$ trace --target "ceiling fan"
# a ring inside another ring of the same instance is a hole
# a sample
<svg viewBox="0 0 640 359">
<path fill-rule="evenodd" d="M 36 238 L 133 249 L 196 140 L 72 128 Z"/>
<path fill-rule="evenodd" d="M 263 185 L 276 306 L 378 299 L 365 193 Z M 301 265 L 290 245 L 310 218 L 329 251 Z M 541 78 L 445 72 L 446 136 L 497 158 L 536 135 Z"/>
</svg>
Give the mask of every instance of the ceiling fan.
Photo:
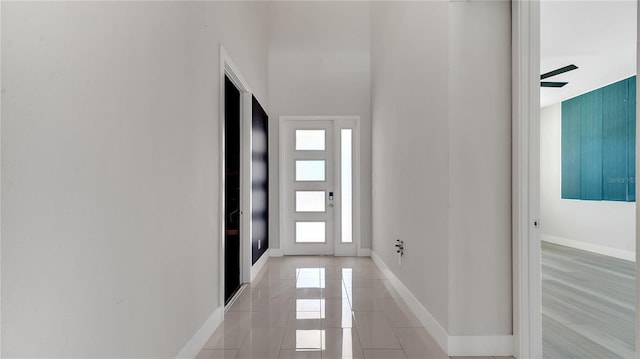
<svg viewBox="0 0 640 359">
<path fill-rule="evenodd" d="M 541 80 L 547 79 L 547 78 L 561 74 L 573 70 L 578 69 L 577 65 L 571 64 L 543 74 L 541 76 Z M 567 82 L 555 82 L 541 81 L 541 87 L 545 87 L 560 88 L 569 83 Z"/>
</svg>

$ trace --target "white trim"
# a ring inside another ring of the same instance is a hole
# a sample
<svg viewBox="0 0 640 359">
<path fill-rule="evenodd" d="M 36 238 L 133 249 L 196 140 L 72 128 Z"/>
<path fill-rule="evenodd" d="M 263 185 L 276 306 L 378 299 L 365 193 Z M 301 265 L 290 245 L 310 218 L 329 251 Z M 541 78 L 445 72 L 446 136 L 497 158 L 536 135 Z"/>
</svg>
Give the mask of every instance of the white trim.
<svg viewBox="0 0 640 359">
<path fill-rule="evenodd" d="M 183 359 L 192 359 L 196 357 L 202 349 L 208 340 L 223 320 L 223 306 L 218 306 L 211 315 L 177 355 L 176 358 Z"/>
<path fill-rule="evenodd" d="M 250 278 L 250 282 L 253 282 L 256 277 L 264 267 L 266 264 L 269 258 L 269 250 L 266 250 L 258 260 L 251 268 Z"/>
<path fill-rule="evenodd" d="M 513 355 L 514 343 L 514 339 L 512 335 L 478 336 L 450 336 L 447 332 L 433 316 L 418 300 L 404 284 L 395 275 L 378 255 L 375 251 L 371 250 L 371 257 L 374 262 L 397 291 L 413 313 L 436 341 L 441 348 L 446 352 L 448 356 L 508 356 Z"/>
<path fill-rule="evenodd" d="M 533 226 L 534 219 L 539 218 L 539 149 L 540 97 L 539 93 L 540 55 L 540 0 L 514 0 L 512 4 L 512 66 L 513 72 L 512 95 L 513 116 L 512 123 L 512 215 L 513 240 L 512 244 L 513 280 L 513 312 L 514 356 L 520 359 L 536 359 L 542 357 L 541 290 L 540 265 L 540 247 L 539 230 Z"/>
<path fill-rule="evenodd" d="M 403 283 L 398 279 L 377 254 L 375 251 L 371 250 L 371 257 L 374 262 L 380 269 L 387 278 L 422 324 L 445 352 L 448 352 L 448 334 L 440 324 L 426 309 Z"/>
<path fill-rule="evenodd" d="M 356 122 L 354 150 L 353 155 L 353 162 L 355 165 L 352 181 L 353 181 L 353 210 L 354 216 L 353 220 L 354 236 L 354 240 L 356 241 L 357 255 L 360 256 L 360 253 L 367 253 L 366 256 L 370 256 L 371 248 L 362 248 L 362 214 L 363 210 L 362 201 L 361 181 L 362 177 L 362 157 L 361 148 L 362 144 L 361 140 L 362 132 L 360 117 L 358 115 Z"/>
<path fill-rule="evenodd" d="M 640 237 L 640 205 L 636 199 L 636 263 L 640 262 Z M 640 36 L 637 36 L 637 55 L 636 59 L 637 63 L 636 72 L 640 69 Z M 640 101 L 637 101 L 638 93 L 640 93 L 640 82 L 636 81 L 636 103 L 637 109 L 636 114 L 640 114 Z M 636 19 L 637 29 L 637 33 L 640 33 L 640 2 L 637 5 L 637 15 Z M 636 266 L 636 288 L 640 288 L 640 266 Z M 640 156 L 638 156 L 639 150 L 638 146 L 636 146 L 636 168 L 640 168 Z M 635 332 L 636 343 L 640 343 L 640 330 L 636 324 L 636 334 Z M 636 323 L 640 323 L 640 310 L 636 310 Z M 636 295 L 636 308 L 640 308 L 640 296 Z M 636 126 L 636 139 L 640 137 L 640 126 Z M 636 344 L 636 357 L 640 357 L 640 348 L 638 348 L 638 344 Z M 640 186 L 636 179 L 636 193 L 639 193 Z"/>
<path fill-rule="evenodd" d="M 2 297 L 3 299 L 2 290 L 1 280 L 2 276 L 1 274 L 2 262 L 2 242 L 1 235 L 2 231 L 0 229 L 0 308 L 2 308 Z M 0 160 L 0 228 L 2 228 L 2 219 L 2 202 L 1 197 L 2 187 L 2 164 Z M 1 114 L 0 117 L 0 159 L 2 159 L 2 143 L 1 139 L 2 137 L 1 133 L 2 123 Z M 0 356 L 2 352 L 2 325 L 0 325 Z M 1 33 L 2 6 L 0 2 L 0 35 Z M 2 60 L 1 51 L 1 46 L 0 48 L 0 69 L 1 67 Z M 2 318 L 1 309 L 0 312 L 0 323 L 3 323 Z M 0 84 L 2 84 L 2 76 L 0 70 Z M 2 101 L 0 101 L 0 115 L 1 113 L 1 105 Z M 0 97 L 2 96 L 0 93 Z"/>
<path fill-rule="evenodd" d="M 564 246 L 586 251 L 598 254 L 621 259 L 634 262 L 636 261 L 636 253 L 632 251 L 627 251 L 595 244 L 583 242 L 556 236 L 541 234 L 541 241 L 552 243 Z"/>
<path fill-rule="evenodd" d="M 246 283 L 242 283 L 240 286 L 234 293 L 227 303 L 225 304 L 224 309 L 224 313 L 223 317 L 228 312 L 235 302 L 242 294 L 247 287 L 249 285 Z"/>
<path fill-rule="evenodd" d="M 225 62 L 228 55 L 222 46 L 220 46 L 220 61 L 219 84 L 219 117 L 218 121 L 219 127 L 219 164 L 218 168 L 219 174 L 219 223 L 218 237 L 219 249 L 219 300 L 218 304 L 222 309 L 224 306 L 225 278 L 225 190 L 225 176 L 224 172 L 225 166 L 225 96 L 224 98 L 225 88 L 224 80 L 225 72 Z"/>
<path fill-rule="evenodd" d="M 513 355 L 513 346 L 514 340 L 512 335 L 497 335 L 493 336 L 448 336 L 448 355 L 453 357 L 454 356 L 509 356 Z"/>
<path fill-rule="evenodd" d="M 269 251 L 269 256 L 272 257 L 281 257 L 283 256 L 283 252 L 282 248 L 271 248 L 267 251 Z"/>
<path fill-rule="evenodd" d="M 240 198 L 241 238 L 241 268 L 241 281 L 248 284 L 252 279 L 252 227 L 252 125 L 252 94 L 248 92 L 241 93 L 241 117 L 240 121 L 241 141 L 240 159 L 241 163 L 241 193 Z"/>
<path fill-rule="evenodd" d="M 247 139 L 242 135 L 248 119 L 251 124 L 251 111 L 246 110 L 246 94 L 252 95 L 250 87 L 233 61 L 222 45 L 220 43 L 219 96 L 219 140 L 220 144 L 219 151 L 220 155 L 219 160 L 219 229 L 218 233 L 220 249 L 219 254 L 219 305 L 224 307 L 225 278 L 225 195 L 224 191 L 225 183 L 225 176 L 224 171 L 225 163 L 225 75 L 228 76 L 241 93 L 241 142 Z M 245 216 L 250 221 L 250 214 L 241 216 L 241 237 L 240 256 L 241 268 L 240 275 L 241 281 L 248 279 L 250 275 L 251 260 L 247 260 L 246 247 L 251 247 L 251 232 L 246 230 L 246 223 Z M 243 172 L 246 165 L 244 155 L 247 149 L 241 144 L 241 199 L 242 206 L 246 206 L 245 199 L 247 193 L 251 194 L 251 187 L 245 188 L 246 183 L 242 180 Z M 249 150 L 248 157 L 252 156 Z M 247 129 L 251 131 L 251 125 Z M 241 212 L 245 212 L 243 207 Z"/>
</svg>

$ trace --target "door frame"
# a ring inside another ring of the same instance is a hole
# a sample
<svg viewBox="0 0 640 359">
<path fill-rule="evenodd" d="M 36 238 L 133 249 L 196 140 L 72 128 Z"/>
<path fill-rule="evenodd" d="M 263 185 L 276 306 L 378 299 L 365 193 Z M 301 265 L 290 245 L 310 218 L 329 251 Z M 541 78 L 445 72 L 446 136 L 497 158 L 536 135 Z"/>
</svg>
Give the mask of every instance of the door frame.
<svg viewBox="0 0 640 359">
<path fill-rule="evenodd" d="M 241 220 L 240 233 L 240 277 L 241 283 L 250 282 L 251 268 L 251 216 L 250 212 L 251 206 L 251 139 L 252 117 L 252 99 L 253 93 L 247 82 L 225 49 L 220 44 L 219 119 L 219 222 L 220 224 L 218 233 L 219 241 L 219 306 L 225 308 L 225 209 L 225 188 L 226 176 L 224 172 L 225 164 L 225 75 L 229 78 L 240 92 L 241 97 L 240 126 L 241 138 L 240 161 L 240 176 L 241 180 L 240 197 L 240 216 Z M 229 304 L 233 303 L 232 299 Z"/>
<path fill-rule="evenodd" d="M 352 224 L 353 228 L 353 248 L 345 251 L 338 242 L 334 243 L 333 248 L 334 256 L 358 256 L 361 251 L 361 201 L 360 180 L 361 176 L 360 123 L 360 116 L 356 115 L 287 115 L 279 117 L 279 161 L 280 167 L 283 166 L 284 151 L 283 144 L 285 122 L 294 121 L 332 121 L 334 125 L 334 146 L 338 138 L 336 135 L 341 125 L 352 124 L 354 132 L 352 139 L 353 155 L 352 160 L 354 165 L 352 178 L 353 190 L 353 220 Z M 279 176 L 279 223 L 281 234 L 286 225 L 284 213 L 284 200 L 283 198 L 286 184 L 284 176 Z M 334 147 L 334 175 L 339 173 L 338 169 L 341 164 L 338 154 Z M 336 217 L 334 220 L 334 234 L 337 234 L 341 228 L 340 221 Z M 285 250 L 285 240 L 281 235 L 280 242 L 280 247 L 284 255 Z M 341 204 L 341 200 L 335 202 L 336 207 Z M 334 176 L 334 188 L 338 186 Z M 337 236 L 334 235 L 334 241 L 337 241 Z"/>
<path fill-rule="evenodd" d="M 512 91 L 512 185 L 513 267 L 513 311 L 514 355 L 520 359 L 534 359 L 542 357 L 541 267 L 539 222 L 540 210 L 540 161 L 539 157 L 540 125 L 540 91 L 539 87 L 540 61 L 540 0 L 512 0 L 512 70 L 513 74 Z M 636 201 L 636 248 L 640 248 L 640 201 Z M 640 68 L 640 36 L 638 40 L 636 69 Z M 636 285 L 640 288 L 640 266 L 636 266 Z M 640 4 L 637 9 L 638 14 L 637 29 L 640 34 Z M 640 330 L 636 329 L 636 341 L 640 343 Z M 640 262 L 640 252 L 636 249 L 636 263 Z M 640 157 L 636 155 L 636 166 L 640 169 Z M 640 295 L 636 300 L 636 309 L 640 309 Z M 636 310 L 636 321 L 640 321 L 640 311 Z M 636 136 L 640 139 L 640 125 L 636 130 Z M 640 358 L 640 350 L 636 347 L 636 357 Z M 636 105 L 640 114 L 640 101 Z M 637 192 L 640 186 L 636 181 Z M 640 90 L 640 82 L 636 87 Z"/>
<path fill-rule="evenodd" d="M 513 318 L 514 352 L 515 357 L 521 359 L 536 359 L 542 357 L 542 338 L 540 237 L 538 228 L 540 176 L 539 157 L 540 91 L 539 87 L 540 65 L 540 0 L 513 0 L 512 5 L 512 190 L 512 222 L 513 240 L 512 245 L 513 279 Z"/>
</svg>

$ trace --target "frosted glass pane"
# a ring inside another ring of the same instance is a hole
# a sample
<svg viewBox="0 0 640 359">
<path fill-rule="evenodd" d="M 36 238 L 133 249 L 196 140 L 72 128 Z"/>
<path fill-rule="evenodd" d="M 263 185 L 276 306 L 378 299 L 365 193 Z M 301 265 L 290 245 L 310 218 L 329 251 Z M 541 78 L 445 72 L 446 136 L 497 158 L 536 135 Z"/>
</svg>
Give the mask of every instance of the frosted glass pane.
<svg viewBox="0 0 640 359">
<path fill-rule="evenodd" d="M 296 130 L 295 140 L 296 144 L 295 149 L 298 150 L 325 150 L 325 130 Z"/>
<path fill-rule="evenodd" d="M 326 191 L 296 191 L 296 212 L 324 212 L 326 207 L 325 206 L 325 201 Z"/>
<path fill-rule="evenodd" d="M 296 222 L 296 242 L 301 243 L 324 243 L 326 240 L 326 222 Z"/>
<path fill-rule="evenodd" d="M 325 181 L 325 160 L 296 160 L 296 181 Z"/>
<path fill-rule="evenodd" d="M 341 241 L 344 243 L 352 243 L 353 240 L 352 235 L 352 212 L 353 208 L 352 181 L 352 129 L 341 129 L 341 189 L 342 193 L 341 202 L 341 222 L 342 230 Z"/>
</svg>

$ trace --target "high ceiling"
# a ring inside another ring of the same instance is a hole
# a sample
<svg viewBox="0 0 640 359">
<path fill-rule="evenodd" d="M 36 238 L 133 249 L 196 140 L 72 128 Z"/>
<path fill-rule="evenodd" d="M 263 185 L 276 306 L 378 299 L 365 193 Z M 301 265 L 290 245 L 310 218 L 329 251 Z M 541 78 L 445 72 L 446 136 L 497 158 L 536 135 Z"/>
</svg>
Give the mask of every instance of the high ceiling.
<svg viewBox="0 0 640 359">
<path fill-rule="evenodd" d="M 579 0 L 542 0 L 541 5 L 541 74 L 571 64 L 578 65 L 578 69 L 545 80 L 570 82 L 562 88 L 541 88 L 541 107 L 557 103 L 636 74 L 636 44 L 637 30 L 636 21 L 637 13 L 635 0 L 607 0 L 601 1 Z"/>
</svg>

